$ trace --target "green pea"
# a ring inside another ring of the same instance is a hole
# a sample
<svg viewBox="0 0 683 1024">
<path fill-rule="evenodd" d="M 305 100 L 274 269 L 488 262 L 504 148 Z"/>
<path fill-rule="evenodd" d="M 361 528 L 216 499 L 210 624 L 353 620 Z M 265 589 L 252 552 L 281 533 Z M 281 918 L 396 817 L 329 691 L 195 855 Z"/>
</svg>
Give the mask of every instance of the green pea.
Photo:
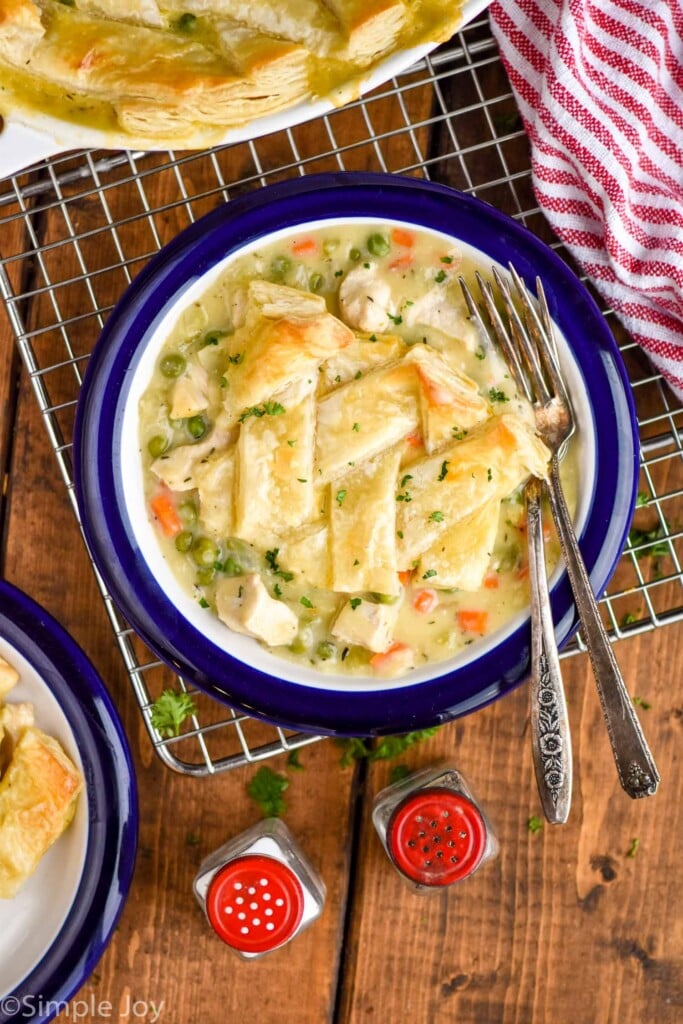
<svg viewBox="0 0 683 1024">
<path fill-rule="evenodd" d="M 157 458 L 163 454 L 167 449 L 169 445 L 169 442 L 167 438 L 161 435 L 155 435 L 149 440 L 147 445 L 149 453 L 153 458 Z"/>
<path fill-rule="evenodd" d="M 195 439 L 200 439 L 206 432 L 207 428 L 207 424 L 204 418 L 200 415 L 196 415 L 187 419 L 186 426 L 188 433 Z"/>
<path fill-rule="evenodd" d="M 218 547 L 210 538 L 203 536 L 199 536 L 194 542 L 192 546 L 192 556 L 196 564 L 203 567 L 213 567 L 219 556 L 220 552 Z"/>
<path fill-rule="evenodd" d="M 291 262 L 289 258 L 281 255 L 273 258 L 270 269 L 272 278 L 275 280 L 282 280 L 290 269 L 291 267 Z"/>
<path fill-rule="evenodd" d="M 389 252 L 390 244 L 388 237 L 381 233 L 374 233 L 368 237 L 366 244 L 368 250 L 371 254 L 379 257 L 384 256 Z"/>
<path fill-rule="evenodd" d="M 337 250 L 339 244 L 339 240 L 335 238 L 324 239 L 323 246 L 323 251 L 325 255 L 329 255 Z"/>
<path fill-rule="evenodd" d="M 309 279 L 309 287 L 310 291 L 315 292 L 319 292 L 322 288 L 325 282 L 323 275 L 319 273 L 313 273 Z"/>
<path fill-rule="evenodd" d="M 358 262 L 361 258 L 361 252 L 358 248 L 354 247 L 349 251 L 349 259 L 353 262 Z"/>
<path fill-rule="evenodd" d="M 178 551 L 185 553 L 189 551 L 192 546 L 193 540 L 193 535 L 191 531 L 187 530 L 183 530 L 175 536 L 175 546 Z"/>
<path fill-rule="evenodd" d="M 178 513 L 182 521 L 188 526 L 193 525 L 197 522 L 197 517 L 198 517 L 196 505 L 193 501 L 186 501 L 179 504 Z"/>
<path fill-rule="evenodd" d="M 161 359 L 160 366 L 160 370 L 163 375 L 168 378 L 177 378 L 183 373 L 186 367 L 186 359 L 179 353 L 169 353 Z"/>
<path fill-rule="evenodd" d="M 224 543 L 224 547 L 226 555 L 226 564 L 231 560 L 240 567 L 240 573 L 235 573 L 238 575 L 245 571 L 252 570 L 259 567 L 259 559 L 253 547 L 249 544 L 239 538 L 227 538 Z"/>
<path fill-rule="evenodd" d="M 335 644 L 328 640 L 321 640 L 317 646 L 317 655 L 322 661 L 330 660 L 336 657 L 337 651 Z"/>
<path fill-rule="evenodd" d="M 223 566 L 223 570 L 227 576 L 234 577 L 243 575 L 243 570 L 241 565 L 233 557 L 227 557 Z"/>
<path fill-rule="evenodd" d="M 206 586 L 212 582 L 215 576 L 216 571 L 214 566 L 207 566 L 199 569 L 196 575 L 196 581 L 198 585 Z"/>
<path fill-rule="evenodd" d="M 197 26 L 197 17 L 190 13 L 183 13 L 174 23 L 174 25 L 177 30 L 184 33 L 190 33 L 194 32 Z"/>
<path fill-rule="evenodd" d="M 205 334 L 199 343 L 199 348 L 218 345 L 221 339 L 225 336 L 225 332 L 215 330 Z"/>
</svg>

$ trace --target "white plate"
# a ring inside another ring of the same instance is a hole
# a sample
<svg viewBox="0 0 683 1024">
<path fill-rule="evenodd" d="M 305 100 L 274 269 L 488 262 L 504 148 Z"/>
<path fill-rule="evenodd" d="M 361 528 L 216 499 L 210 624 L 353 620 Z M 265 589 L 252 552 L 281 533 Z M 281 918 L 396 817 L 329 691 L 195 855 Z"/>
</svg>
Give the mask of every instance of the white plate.
<svg viewBox="0 0 683 1024">
<path fill-rule="evenodd" d="M 154 149 L 149 144 L 126 135 L 105 132 L 73 124 L 36 112 L 18 110 L 5 115 L 4 128 L 0 133 L 0 179 L 13 174 L 42 159 L 77 148 L 122 149 Z M 337 108 L 331 100 L 304 101 L 278 113 L 258 118 L 239 128 L 226 131 L 219 144 L 233 144 L 255 139 L 299 124 L 331 112 Z M 375 67 L 358 85 L 355 91 L 362 95 L 373 90 L 410 67 L 429 53 L 437 44 L 426 44 L 394 53 Z M 462 7 L 461 29 L 489 6 L 490 0 L 466 0 Z M 198 140 L 195 146 L 186 143 L 178 149 L 206 148 L 206 143 Z"/>
</svg>

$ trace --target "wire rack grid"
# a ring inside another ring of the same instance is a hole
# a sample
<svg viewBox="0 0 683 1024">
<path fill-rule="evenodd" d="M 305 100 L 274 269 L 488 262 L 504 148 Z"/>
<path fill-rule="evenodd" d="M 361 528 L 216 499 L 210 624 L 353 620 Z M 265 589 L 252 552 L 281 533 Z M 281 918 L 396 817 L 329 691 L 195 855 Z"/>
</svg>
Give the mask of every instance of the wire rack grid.
<svg viewBox="0 0 683 1024">
<path fill-rule="evenodd" d="M 0 290 L 76 518 L 71 460 L 74 415 L 83 373 L 94 341 L 116 300 L 149 258 L 186 225 L 209 210 L 243 192 L 288 177 L 326 170 L 379 170 L 441 181 L 484 199 L 526 225 L 572 262 L 550 231 L 533 197 L 528 145 L 485 15 L 413 68 L 362 99 L 313 122 L 258 140 L 201 153 L 77 152 L 53 158 L 0 184 Z M 637 406 L 641 443 L 641 491 L 630 541 L 600 606 L 613 641 L 682 620 L 682 535 L 676 516 L 683 491 L 682 410 L 610 313 L 604 309 L 627 365 Z M 123 660 L 155 751 L 168 767 L 183 774 L 205 776 L 288 752 L 320 738 L 264 724 L 228 708 L 189 687 L 152 655 L 123 619 L 94 569 Z M 191 692 L 196 709 L 180 737 L 163 738 L 152 725 L 151 707 L 156 696 L 169 684 Z M 585 649 L 579 635 L 564 652 L 565 657 Z"/>
</svg>

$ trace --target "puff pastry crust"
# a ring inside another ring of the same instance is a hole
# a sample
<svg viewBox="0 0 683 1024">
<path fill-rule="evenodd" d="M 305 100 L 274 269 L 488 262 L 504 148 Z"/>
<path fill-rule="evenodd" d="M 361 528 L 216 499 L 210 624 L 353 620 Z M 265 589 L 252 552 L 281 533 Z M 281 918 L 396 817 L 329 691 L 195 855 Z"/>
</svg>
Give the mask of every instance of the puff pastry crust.
<svg viewBox="0 0 683 1024">
<path fill-rule="evenodd" d="M 225 131 L 323 94 L 347 99 L 356 79 L 392 52 L 428 41 L 435 44 L 449 38 L 460 26 L 459 6 L 447 0 L 260 0 L 256 3 L 245 0 L 77 0 L 67 5 L 51 0 L 0 0 L 0 113 L 22 106 L 49 110 L 66 120 L 75 120 L 130 139 L 131 144 L 160 147 L 166 144 L 193 146 L 216 142 Z"/>
<path fill-rule="evenodd" d="M 43 856 L 71 822 L 83 783 L 81 775 L 56 740 L 34 727 L 27 727 L 15 747 L 11 761 L 0 783 L 0 898 L 8 899 L 16 895 L 19 888 L 34 872 Z"/>
</svg>

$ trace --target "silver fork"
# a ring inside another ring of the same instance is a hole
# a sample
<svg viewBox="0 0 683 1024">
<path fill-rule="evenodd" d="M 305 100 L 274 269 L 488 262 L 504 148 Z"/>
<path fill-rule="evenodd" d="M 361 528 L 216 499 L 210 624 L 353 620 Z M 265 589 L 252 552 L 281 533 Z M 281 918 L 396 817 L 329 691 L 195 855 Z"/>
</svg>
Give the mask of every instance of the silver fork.
<svg viewBox="0 0 683 1024">
<path fill-rule="evenodd" d="M 540 315 L 516 270 L 511 264 L 509 268 L 513 287 L 493 267 L 493 275 L 506 312 L 507 325 L 496 309 L 495 294 L 490 284 L 479 277 L 479 284 L 496 338 L 500 343 L 517 385 L 532 400 L 538 432 L 552 452 L 548 483 L 548 494 L 584 638 L 589 654 L 620 782 L 627 794 L 634 799 L 654 794 L 660 781 L 655 763 L 644 736 L 601 618 L 571 520 L 562 488 L 559 466 L 566 442 L 574 431 L 574 417 L 557 356 L 551 319 L 540 279 L 536 279 Z M 491 336 L 475 304 L 473 314 L 487 336 Z M 521 318 L 513 300 L 513 290 L 524 312 Z M 474 308 L 467 299 L 471 313 Z"/>
<path fill-rule="evenodd" d="M 541 504 L 542 482 L 532 476 L 524 488 L 529 552 L 529 574 L 531 597 L 531 640 L 530 707 L 532 753 L 540 800 L 546 819 L 552 824 L 564 824 L 570 812 L 573 773 L 570 728 L 550 603 L 544 548 Z M 497 338 L 506 360 L 511 364 L 518 389 L 532 401 L 521 368 L 516 367 L 516 354 L 493 301 L 492 293 L 478 274 L 477 279 Z M 461 287 L 472 316 L 486 337 L 490 334 L 466 283 L 460 278 Z"/>
</svg>

